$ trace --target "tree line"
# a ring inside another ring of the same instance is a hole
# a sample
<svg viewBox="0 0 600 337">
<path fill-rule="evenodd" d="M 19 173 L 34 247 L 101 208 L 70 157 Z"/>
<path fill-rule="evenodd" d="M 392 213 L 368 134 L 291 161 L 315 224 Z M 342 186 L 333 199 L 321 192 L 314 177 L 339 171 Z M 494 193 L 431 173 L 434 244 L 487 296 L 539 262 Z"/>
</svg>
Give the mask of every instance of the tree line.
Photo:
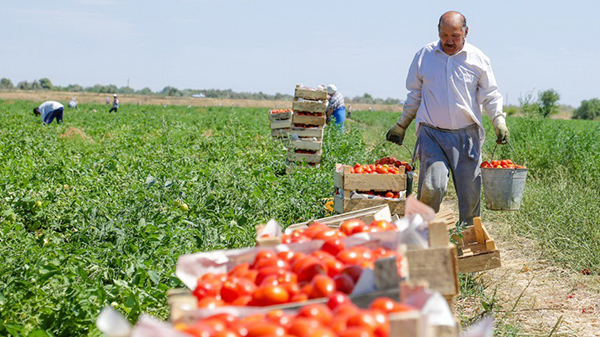
<svg viewBox="0 0 600 337">
<path fill-rule="evenodd" d="M 115 85 L 105 85 L 97 84 L 93 86 L 86 87 L 76 84 L 70 84 L 66 86 L 53 85 L 50 79 L 44 78 L 30 82 L 26 81 L 22 81 L 14 85 L 10 79 L 3 77 L 0 81 L 0 89 L 17 90 L 43 90 L 71 92 L 105 93 L 110 94 L 114 93 L 123 94 L 150 95 L 176 97 L 192 97 L 192 95 L 201 94 L 206 98 L 227 99 L 278 100 L 293 100 L 293 95 L 277 93 L 275 94 L 243 92 L 236 92 L 230 89 L 180 89 L 170 86 L 166 86 L 160 91 L 155 92 L 148 87 L 137 90 L 130 87 L 118 87 Z M 376 98 L 366 92 L 363 96 L 347 97 L 346 100 L 349 103 L 380 104 L 402 104 L 401 100 L 393 98 Z"/>
</svg>

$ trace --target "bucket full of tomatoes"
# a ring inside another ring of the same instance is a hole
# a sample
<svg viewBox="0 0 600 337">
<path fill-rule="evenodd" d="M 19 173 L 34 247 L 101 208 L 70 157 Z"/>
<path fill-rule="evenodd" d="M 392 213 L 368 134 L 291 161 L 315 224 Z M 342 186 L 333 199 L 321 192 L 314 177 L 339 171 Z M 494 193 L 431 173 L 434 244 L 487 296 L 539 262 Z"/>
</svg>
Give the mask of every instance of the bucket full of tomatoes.
<svg viewBox="0 0 600 337">
<path fill-rule="evenodd" d="M 480 165 L 481 169 L 486 207 L 491 210 L 508 211 L 520 210 L 527 174 L 527 167 L 515 164 L 512 160 L 508 159 L 503 160 L 497 160 L 485 161 Z"/>
</svg>

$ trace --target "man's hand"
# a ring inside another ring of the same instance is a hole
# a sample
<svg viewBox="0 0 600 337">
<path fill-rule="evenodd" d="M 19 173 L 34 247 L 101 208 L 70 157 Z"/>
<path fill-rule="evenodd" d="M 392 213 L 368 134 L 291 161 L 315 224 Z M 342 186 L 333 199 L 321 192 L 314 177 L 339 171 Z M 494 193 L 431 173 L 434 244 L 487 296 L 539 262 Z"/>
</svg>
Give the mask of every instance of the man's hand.
<svg viewBox="0 0 600 337">
<path fill-rule="evenodd" d="M 510 135 L 510 134 L 507 128 L 506 124 L 498 124 L 496 127 L 497 140 L 496 143 L 499 144 L 504 144 L 508 143 Z"/>
<path fill-rule="evenodd" d="M 405 135 L 406 129 L 401 126 L 397 124 L 396 124 L 387 132 L 386 136 L 386 140 L 396 144 L 398 145 L 402 145 Z"/>
</svg>

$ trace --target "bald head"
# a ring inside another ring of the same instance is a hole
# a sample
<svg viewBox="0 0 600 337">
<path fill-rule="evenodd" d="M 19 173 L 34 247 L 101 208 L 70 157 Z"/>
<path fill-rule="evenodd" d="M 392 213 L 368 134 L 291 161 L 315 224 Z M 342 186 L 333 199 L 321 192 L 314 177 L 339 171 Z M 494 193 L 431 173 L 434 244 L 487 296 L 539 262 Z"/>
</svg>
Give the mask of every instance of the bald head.
<svg viewBox="0 0 600 337">
<path fill-rule="evenodd" d="M 466 25 L 466 18 L 461 13 L 454 11 L 450 11 L 443 14 L 440 18 L 438 25 L 438 34 L 440 38 L 442 50 L 449 55 L 453 55 L 462 50 L 469 29 Z"/>
<path fill-rule="evenodd" d="M 465 16 L 459 12 L 455 11 L 448 11 L 441 16 L 438 23 L 438 31 L 440 31 L 443 25 L 453 27 L 461 27 L 464 31 L 467 27 L 467 24 Z"/>
</svg>

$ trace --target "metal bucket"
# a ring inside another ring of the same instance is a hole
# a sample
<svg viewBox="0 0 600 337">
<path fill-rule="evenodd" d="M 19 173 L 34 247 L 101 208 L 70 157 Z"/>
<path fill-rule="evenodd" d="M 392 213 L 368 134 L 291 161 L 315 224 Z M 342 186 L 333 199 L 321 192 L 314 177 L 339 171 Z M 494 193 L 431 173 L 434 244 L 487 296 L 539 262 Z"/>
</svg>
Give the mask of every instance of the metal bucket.
<svg viewBox="0 0 600 337">
<path fill-rule="evenodd" d="M 482 168 L 481 172 L 483 183 L 485 201 L 487 209 L 506 211 L 519 210 L 521 205 L 527 174 L 527 169 L 508 169 Z"/>
</svg>

